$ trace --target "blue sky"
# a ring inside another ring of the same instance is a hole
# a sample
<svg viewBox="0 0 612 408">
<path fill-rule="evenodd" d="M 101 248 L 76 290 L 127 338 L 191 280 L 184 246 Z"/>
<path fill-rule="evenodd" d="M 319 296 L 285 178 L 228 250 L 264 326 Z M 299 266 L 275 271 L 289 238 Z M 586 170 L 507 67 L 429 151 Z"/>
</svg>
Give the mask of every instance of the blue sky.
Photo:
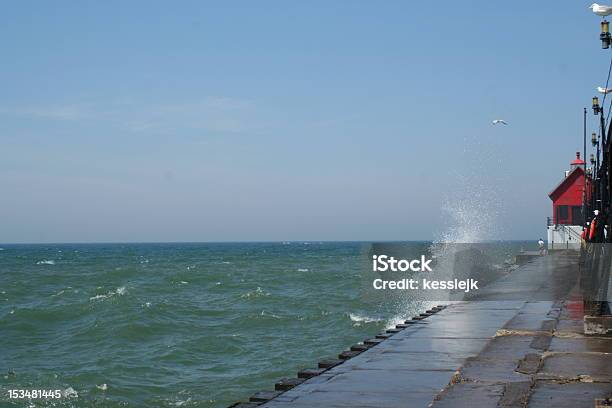
<svg viewBox="0 0 612 408">
<path fill-rule="evenodd" d="M 460 227 L 446 209 L 476 209 L 459 223 L 470 225 L 487 219 L 496 238 L 535 239 L 545 234 L 545 219 L 551 211 L 547 194 L 557 183 L 582 142 L 582 107 L 589 106 L 595 87 L 605 83 L 610 54 L 599 49 L 599 21 L 582 2 L 411 2 L 407 1 L 119 2 L 20 2 L 5 3 L 0 23 L 2 91 L 0 95 L 0 242 L 326 240 L 433 239 Z M 511 125 L 493 127 L 490 120 L 501 116 Z M 589 111 L 589 135 L 596 123 Z"/>
</svg>

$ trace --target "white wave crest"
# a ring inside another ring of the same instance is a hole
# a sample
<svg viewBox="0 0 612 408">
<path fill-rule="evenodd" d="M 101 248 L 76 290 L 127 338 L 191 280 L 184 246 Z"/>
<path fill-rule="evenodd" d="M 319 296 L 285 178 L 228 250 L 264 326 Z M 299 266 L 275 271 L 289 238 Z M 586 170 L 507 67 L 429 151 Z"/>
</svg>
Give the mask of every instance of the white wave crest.
<svg viewBox="0 0 612 408">
<path fill-rule="evenodd" d="M 104 294 L 99 294 L 90 298 L 91 301 L 96 300 L 109 298 L 115 296 L 115 295 L 122 296 L 127 293 L 127 290 L 125 286 L 122 286 L 117 288 L 117 289 L 113 291 L 109 291 L 108 293 Z"/>
<path fill-rule="evenodd" d="M 270 293 L 264 291 L 261 287 L 257 287 L 254 291 L 251 291 L 241 295 L 240 297 L 243 298 L 255 298 L 263 296 L 270 296 Z"/>
<path fill-rule="evenodd" d="M 260 316 L 269 317 L 276 319 L 281 319 L 281 316 L 276 315 L 265 311 L 266 310 L 262 310 Z"/>
<path fill-rule="evenodd" d="M 35 263 L 38 265 L 55 265 L 55 261 L 53 260 L 42 260 Z"/>
<path fill-rule="evenodd" d="M 385 319 L 374 317 L 366 316 L 358 315 L 360 314 L 349 313 L 349 316 L 350 320 L 356 323 L 374 323 L 379 322 L 384 320 Z"/>
<path fill-rule="evenodd" d="M 395 326 L 402 323 L 406 320 L 404 317 L 396 316 L 391 318 L 386 322 L 385 329 L 395 328 Z"/>
<path fill-rule="evenodd" d="M 110 296 L 106 295 L 99 294 L 101 295 L 97 295 L 89 298 L 91 299 L 89 300 L 93 300 L 104 299 Z"/>
<path fill-rule="evenodd" d="M 75 390 L 71 387 L 67 387 L 69 388 L 64 389 L 62 393 L 65 398 L 69 398 L 73 397 L 74 398 L 78 398 L 78 394 L 76 390 Z"/>
</svg>

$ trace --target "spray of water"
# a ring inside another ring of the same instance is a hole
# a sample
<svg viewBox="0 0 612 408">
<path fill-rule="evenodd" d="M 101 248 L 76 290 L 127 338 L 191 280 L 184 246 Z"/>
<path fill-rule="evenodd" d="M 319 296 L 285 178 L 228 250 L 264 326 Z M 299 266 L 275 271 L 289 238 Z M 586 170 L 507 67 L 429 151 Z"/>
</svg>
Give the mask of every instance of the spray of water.
<svg viewBox="0 0 612 408">
<path fill-rule="evenodd" d="M 435 272 L 438 279 L 451 279 L 457 276 L 457 260 L 463 266 L 480 261 L 477 251 L 470 252 L 471 248 L 477 249 L 484 242 L 497 240 L 503 233 L 500 221 L 504 213 L 503 203 L 499 196 L 508 176 L 507 172 L 499 171 L 507 168 L 507 160 L 503 153 L 502 139 L 474 137 L 464 139 L 464 159 L 460 161 L 463 166 L 450 175 L 449 186 L 445 187 L 447 193 L 440 209 L 443 228 L 436 236 L 428 250 L 430 256 L 436 260 Z M 388 320 L 388 325 L 392 326 L 412 313 L 450 300 L 450 293 L 445 300 L 438 294 L 434 301 L 425 292 L 413 293 L 406 291 L 401 297 L 388 300 L 395 303 L 394 309 L 398 311 L 395 316 Z M 470 259 L 472 253 L 475 259 Z M 464 274 L 465 268 L 460 268 Z"/>
<path fill-rule="evenodd" d="M 449 190 L 441 207 L 442 223 L 444 230 L 437 235 L 430 248 L 430 252 L 437 261 L 436 271 L 438 276 L 444 279 L 450 279 L 457 276 L 456 268 L 458 256 L 462 256 L 461 263 L 470 265 L 470 261 L 478 262 L 478 259 L 465 259 L 472 256 L 476 258 L 479 253 L 476 249 L 481 249 L 484 242 L 498 240 L 502 233 L 501 221 L 504 211 L 503 203 L 500 197 L 500 193 L 505 183 L 499 169 L 504 169 L 507 165 L 504 158 L 502 146 L 498 145 L 499 141 L 494 144 L 485 144 L 481 142 L 482 138 L 476 138 L 471 140 L 465 140 L 466 148 L 466 159 L 461 161 L 465 165 L 454 173 L 452 186 Z M 471 160 L 472 157 L 478 157 L 478 160 Z"/>
</svg>

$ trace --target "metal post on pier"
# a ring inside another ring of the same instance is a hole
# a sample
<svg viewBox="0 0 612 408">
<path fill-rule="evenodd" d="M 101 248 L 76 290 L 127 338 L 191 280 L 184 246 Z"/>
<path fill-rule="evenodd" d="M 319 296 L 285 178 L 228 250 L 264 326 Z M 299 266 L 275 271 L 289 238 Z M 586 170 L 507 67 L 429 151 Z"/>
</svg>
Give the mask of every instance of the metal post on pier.
<svg viewBox="0 0 612 408">
<path fill-rule="evenodd" d="M 583 153 L 584 169 L 583 192 L 582 215 L 583 225 L 583 229 L 586 228 L 584 224 L 587 218 L 587 169 L 586 162 L 587 156 L 586 147 L 587 141 L 586 143 L 587 135 L 587 109 L 586 106 L 583 110 Z"/>
</svg>

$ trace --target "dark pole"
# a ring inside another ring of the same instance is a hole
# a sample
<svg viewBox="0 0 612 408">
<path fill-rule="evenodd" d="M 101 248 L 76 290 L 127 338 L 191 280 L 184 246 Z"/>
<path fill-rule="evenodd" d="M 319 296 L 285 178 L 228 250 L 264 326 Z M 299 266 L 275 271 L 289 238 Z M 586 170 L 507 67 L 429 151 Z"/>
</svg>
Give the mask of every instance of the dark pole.
<svg viewBox="0 0 612 408">
<path fill-rule="evenodd" d="M 600 183 L 600 174 L 599 170 L 600 166 L 599 167 L 600 161 L 600 152 L 601 136 L 600 139 L 597 145 L 596 152 L 595 176 L 596 192 L 594 205 L 594 209 L 595 209 L 599 210 L 601 196 Z"/>
<path fill-rule="evenodd" d="M 587 203 L 586 205 L 587 197 L 587 191 L 586 158 L 587 158 L 586 153 L 586 149 L 587 129 L 586 125 L 587 117 L 587 108 L 584 108 L 583 113 L 583 160 L 585 164 L 583 168 L 584 172 L 584 177 L 583 200 L 582 212 L 583 216 L 583 229 L 587 219 Z"/>
<path fill-rule="evenodd" d="M 602 142 L 604 146 L 606 143 L 606 133 L 605 122 L 604 111 L 603 107 L 600 107 L 600 120 L 601 132 Z"/>
<path fill-rule="evenodd" d="M 600 108 L 600 115 L 601 135 L 602 133 L 601 142 L 601 161 L 598 161 L 598 166 L 604 169 L 600 173 L 600 190 L 599 196 L 600 204 L 599 208 L 600 212 L 607 210 L 607 203 L 608 199 L 607 194 L 607 179 L 606 175 L 607 169 L 607 161 L 608 159 L 606 149 L 607 151 L 607 134 L 605 125 L 604 108 L 602 105 Z M 602 216 L 607 218 L 607 215 Z"/>
</svg>

